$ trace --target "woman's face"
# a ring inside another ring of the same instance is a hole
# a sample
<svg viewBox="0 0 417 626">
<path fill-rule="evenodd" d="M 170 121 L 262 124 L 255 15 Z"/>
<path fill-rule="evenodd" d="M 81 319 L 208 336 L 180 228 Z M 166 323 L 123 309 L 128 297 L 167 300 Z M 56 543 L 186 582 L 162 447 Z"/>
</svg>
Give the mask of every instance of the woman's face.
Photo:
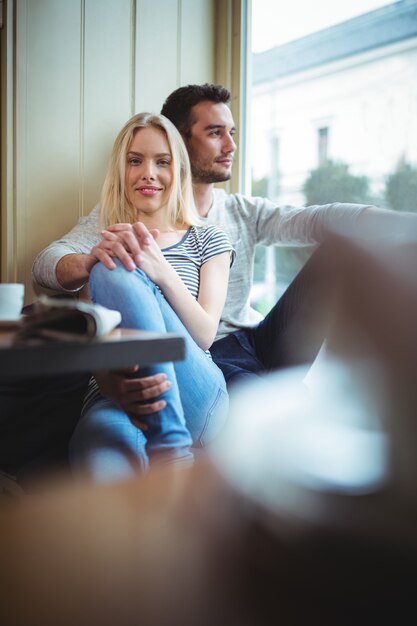
<svg viewBox="0 0 417 626">
<path fill-rule="evenodd" d="M 173 179 L 172 166 L 172 157 L 168 142 L 164 132 L 159 129 L 150 127 L 137 130 L 127 154 L 125 182 L 126 195 L 136 210 L 147 214 L 151 214 L 166 207 Z"/>
</svg>

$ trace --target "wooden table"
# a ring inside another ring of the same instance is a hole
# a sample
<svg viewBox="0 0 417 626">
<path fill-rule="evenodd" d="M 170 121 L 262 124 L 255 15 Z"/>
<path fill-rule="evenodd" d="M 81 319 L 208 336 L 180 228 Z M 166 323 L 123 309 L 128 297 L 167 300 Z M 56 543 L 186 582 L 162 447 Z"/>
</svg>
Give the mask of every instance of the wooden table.
<svg viewBox="0 0 417 626">
<path fill-rule="evenodd" d="M 159 362 L 175 361 L 184 359 L 185 347 L 184 337 L 171 333 L 166 334 L 124 329 L 116 329 L 107 335 L 87 342 L 30 340 L 23 343 L 16 343 L 14 330 L 0 330 L 0 377 L 2 381 L 12 378 L 30 377 L 75 372 L 86 372 L 101 369 L 117 369 L 132 366 L 136 364 L 149 365 Z"/>
</svg>

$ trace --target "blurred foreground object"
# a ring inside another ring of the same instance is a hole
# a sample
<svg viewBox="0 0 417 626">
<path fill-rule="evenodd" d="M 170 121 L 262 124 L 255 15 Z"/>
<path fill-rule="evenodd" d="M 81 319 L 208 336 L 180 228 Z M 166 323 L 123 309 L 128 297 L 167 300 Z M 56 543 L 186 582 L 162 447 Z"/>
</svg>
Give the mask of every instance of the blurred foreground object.
<svg viewBox="0 0 417 626">
<path fill-rule="evenodd" d="M 47 495 L 4 509 L 0 516 L 1 550 L 0 623 L 15 626 L 83 625 L 210 626 L 316 625 L 327 626 L 416 623 L 415 585 L 417 578 L 417 436 L 417 321 L 416 249 L 371 254 L 338 238 L 331 238 L 324 256 L 323 274 L 328 287 L 322 311 L 332 310 L 331 328 L 323 361 L 313 376 L 310 393 L 301 383 L 305 370 L 297 368 L 266 376 L 236 391 L 232 397 L 230 421 L 208 460 L 201 457 L 192 469 L 174 472 L 161 470 L 125 484 L 98 487 L 58 485 Z"/>
</svg>

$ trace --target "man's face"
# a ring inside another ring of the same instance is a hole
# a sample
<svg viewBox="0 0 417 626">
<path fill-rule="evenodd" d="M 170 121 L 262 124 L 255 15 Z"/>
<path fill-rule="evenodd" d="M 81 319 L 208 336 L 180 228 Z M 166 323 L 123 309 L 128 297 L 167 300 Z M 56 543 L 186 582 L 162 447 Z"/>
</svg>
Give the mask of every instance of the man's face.
<svg viewBox="0 0 417 626">
<path fill-rule="evenodd" d="M 191 137 L 184 137 L 190 159 L 193 179 L 194 183 L 214 183 L 230 180 L 234 154 L 236 150 L 236 145 L 233 139 L 235 132 L 235 127 L 232 115 L 227 105 L 223 103 L 215 103 L 208 101 L 203 101 L 193 107 L 191 112 L 195 122 L 191 128 Z"/>
</svg>

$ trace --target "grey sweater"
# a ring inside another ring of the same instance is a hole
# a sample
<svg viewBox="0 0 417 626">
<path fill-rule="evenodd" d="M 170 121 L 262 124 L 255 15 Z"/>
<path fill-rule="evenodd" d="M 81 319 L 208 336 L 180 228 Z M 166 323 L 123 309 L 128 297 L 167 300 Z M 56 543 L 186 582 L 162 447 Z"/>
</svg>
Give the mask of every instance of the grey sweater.
<svg viewBox="0 0 417 626">
<path fill-rule="evenodd" d="M 237 194 L 226 194 L 222 189 L 215 189 L 213 204 L 206 219 L 208 223 L 213 223 L 227 233 L 236 252 L 236 258 L 230 272 L 228 293 L 216 339 L 240 328 L 250 327 L 258 324 L 262 316 L 250 306 L 250 297 L 255 249 L 257 244 L 270 245 L 274 244 L 303 245 L 320 243 L 325 233 L 332 230 L 343 231 L 344 225 L 347 231 L 354 231 L 357 218 L 367 206 L 363 205 L 339 203 L 297 208 L 289 206 L 278 206 L 265 198 L 253 198 Z M 33 279 L 42 286 L 61 291 L 68 291 L 59 284 L 56 277 L 56 267 L 59 260 L 65 255 L 75 253 L 87 254 L 101 239 L 99 220 L 99 206 L 97 205 L 88 216 L 81 218 L 71 231 L 39 253 L 33 264 Z"/>
</svg>

